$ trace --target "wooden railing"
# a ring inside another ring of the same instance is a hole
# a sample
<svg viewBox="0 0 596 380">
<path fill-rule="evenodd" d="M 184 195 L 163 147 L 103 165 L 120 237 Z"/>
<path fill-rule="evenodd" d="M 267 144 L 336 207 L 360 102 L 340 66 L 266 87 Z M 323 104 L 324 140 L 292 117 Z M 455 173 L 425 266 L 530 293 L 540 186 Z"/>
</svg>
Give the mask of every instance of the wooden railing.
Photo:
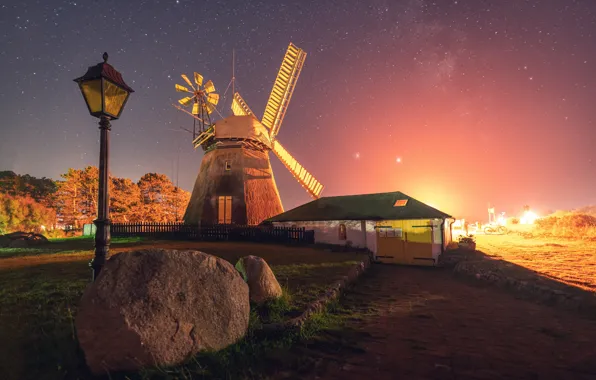
<svg viewBox="0 0 596 380">
<path fill-rule="evenodd" d="M 193 225 L 181 223 L 115 223 L 111 225 L 111 236 L 116 237 L 130 237 L 135 236 L 165 239 L 194 240 L 211 240 L 267 242 L 278 243 L 291 243 L 314 244 L 314 231 L 301 228 L 262 226 L 220 225 Z"/>
</svg>

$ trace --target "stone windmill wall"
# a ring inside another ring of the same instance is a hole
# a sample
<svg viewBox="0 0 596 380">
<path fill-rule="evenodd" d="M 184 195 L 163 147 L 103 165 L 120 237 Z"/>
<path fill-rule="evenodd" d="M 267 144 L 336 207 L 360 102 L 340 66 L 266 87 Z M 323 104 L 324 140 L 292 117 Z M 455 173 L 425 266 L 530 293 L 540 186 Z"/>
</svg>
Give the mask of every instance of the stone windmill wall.
<svg viewBox="0 0 596 380">
<path fill-rule="evenodd" d="M 188 224 L 218 224 L 218 200 L 220 196 L 232 196 L 232 224 L 248 225 L 256 225 L 268 218 L 282 213 L 283 209 L 270 164 L 268 151 L 263 151 L 244 147 L 237 143 L 220 146 L 205 154 L 184 217 L 184 222 Z"/>
</svg>

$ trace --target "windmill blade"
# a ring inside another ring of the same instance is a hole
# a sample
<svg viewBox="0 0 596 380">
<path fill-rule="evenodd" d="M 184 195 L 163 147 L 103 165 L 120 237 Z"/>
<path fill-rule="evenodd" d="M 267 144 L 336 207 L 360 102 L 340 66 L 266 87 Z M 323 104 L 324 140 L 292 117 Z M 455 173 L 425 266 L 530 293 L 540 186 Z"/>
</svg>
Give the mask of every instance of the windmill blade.
<svg viewBox="0 0 596 380">
<path fill-rule="evenodd" d="M 190 112 L 183 108 L 177 105 L 173 104 L 172 105 L 173 107 L 189 115 L 195 119 L 203 123 L 205 123 L 205 121 L 199 117 L 195 115 L 194 115 Z"/>
<path fill-rule="evenodd" d="M 204 86 L 205 91 L 207 94 L 211 93 L 215 91 L 215 88 L 213 83 L 210 79 L 209 81 L 205 83 L 205 88 Z"/>
<path fill-rule="evenodd" d="M 199 111 L 199 103 L 195 102 L 193 105 L 192 112 L 193 115 L 198 115 Z"/>
<path fill-rule="evenodd" d="M 181 85 L 177 84 L 175 84 L 176 91 L 179 92 L 184 92 L 193 93 L 189 89 Z"/>
<path fill-rule="evenodd" d="M 203 77 L 202 75 L 195 72 L 194 73 L 194 77 L 195 83 L 196 83 L 198 87 L 202 86 L 203 82 Z"/>
<path fill-rule="evenodd" d="M 208 141 L 211 137 L 215 136 L 215 130 L 214 126 L 212 126 L 200 134 L 193 140 L 193 144 L 195 148 L 197 148 L 204 143 Z"/>
<path fill-rule="evenodd" d="M 188 106 L 192 100 L 194 98 L 192 97 L 186 97 L 179 100 L 178 101 L 181 105 L 186 106 Z"/>
<path fill-rule="evenodd" d="M 188 85 L 194 90 L 195 90 L 195 88 L 192 83 L 189 79 L 185 74 L 182 74 L 181 76 Z"/>
<path fill-rule="evenodd" d="M 272 143 L 272 148 L 275 154 L 298 181 L 314 199 L 318 199 L 323 188 L 323 185 L 312 176 L 276 139 Z"/>
<path fill-rule="evenodd" d="M 236 116 L 255 115 L 237 91 L 234 95 L 231 108 L 234 115 Z"/>
<path fill-rule="evenodd" d="M 211 104 L 215 106 L 217 105 L 219 101 L 220 95 L 215 93 L 209 93 L 207 96 L 207 101 Z"/>
<path fill-rule="evenodd" d="M 263 115 L 262 124 L 270 129 L 270 135 L 272 139 L 277 135 L 285 114 L 307 54 L 301 49 L 290 43 L 277 76 Z"/>
<path fill-rule="evenodd" d="M 215 106 L 212 104 L 207 102 L 203 102 L 202 105 L 203 109 L 209 114 L 213 113 L 214 109 L 215 111 Z"/>
</svg>

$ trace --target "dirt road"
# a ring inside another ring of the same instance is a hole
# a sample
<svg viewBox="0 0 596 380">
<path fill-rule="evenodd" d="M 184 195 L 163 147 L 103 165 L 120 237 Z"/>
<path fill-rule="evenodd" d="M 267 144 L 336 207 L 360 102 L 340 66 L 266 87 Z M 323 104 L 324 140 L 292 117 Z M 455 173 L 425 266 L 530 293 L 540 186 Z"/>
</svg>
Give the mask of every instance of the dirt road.
<svg viewBox="0 0 596 380">
<path fill-rule="evenodd" d="M 281 357 L 275 378 L 310 379 L 491 379 L 596 379 L 596 322 L 562 311 L 516 299 L 513 295 L 488 287 L 483 287 L 454 278 L 450 271 L 443 269 L 402 267 L 374 264 L 370 271 L 345 298 L 341 304 L 362 317 L 348 322 L 348 328 L 327 333 L 306 345 L 292 349 L 290 356 Z"/>
</svg>

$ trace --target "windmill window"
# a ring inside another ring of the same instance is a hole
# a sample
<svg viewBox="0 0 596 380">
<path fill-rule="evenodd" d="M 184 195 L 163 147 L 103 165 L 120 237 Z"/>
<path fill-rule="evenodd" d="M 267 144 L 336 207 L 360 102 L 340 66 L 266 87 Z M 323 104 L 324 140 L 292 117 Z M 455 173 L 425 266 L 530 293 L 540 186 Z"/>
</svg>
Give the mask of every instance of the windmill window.
<svg viewBox="0 0 596 380">
<path fill-rule="evenodd" d="M 339 227 L 339 240 L 347 240 L 347 236 L 346 225 L 344 224 L 340 224 Z"/>
<path fill-rule="evenodd" d="M 225 164 L 225 169 L 226 171 L 230 171 L 231 169 L 231 163 L 228 161 L 226 161 Z"/>
<path fill-rule="evenodd" d="M 232 196 L 218 196 L 218 224 L 232 224 Z"/>
</svg>

